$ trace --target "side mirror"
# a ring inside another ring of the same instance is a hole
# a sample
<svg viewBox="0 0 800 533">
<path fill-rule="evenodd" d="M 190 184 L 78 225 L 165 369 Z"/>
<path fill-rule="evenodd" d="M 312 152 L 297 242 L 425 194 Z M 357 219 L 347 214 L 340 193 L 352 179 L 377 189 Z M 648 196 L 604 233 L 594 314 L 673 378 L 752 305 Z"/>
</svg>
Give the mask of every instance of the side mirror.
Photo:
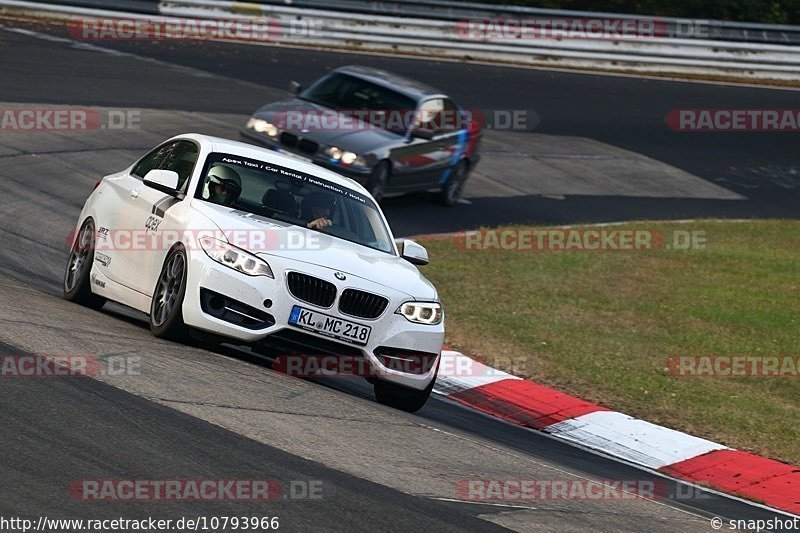
<svg viewBox="0 0 800 533">
<path fill-rule="evenodd" d="M 428 129 L 412 129 L 412 137 L 415 137 L 427 140 L 431 140 L 435 137 L 436 133 L 432 130 Z"/>
<path fill-rule="evenodd" d="M 289 93 L 293 95 L 297 95 L 298 94 L 302 91 L 302 87 L 300 83 L 294 80 L 289 82 Z"/>
<path fill-rule="evenodd" d="M 177 173 L 173 171 L 160 169 L 155 169 L 149 171 L 145 176 L 143 180 L 144 185 L 149 187 L 174 196 L 177 192 L 179 177 Z"/>
<path fill-rule="evenodd" d="M 412 240 L 406 239 L 400 243 L 401 251 L 401 257 L 415 265 L 423 266 L 429 264 L 429 256 L 426 248 Z"/>
</svg>

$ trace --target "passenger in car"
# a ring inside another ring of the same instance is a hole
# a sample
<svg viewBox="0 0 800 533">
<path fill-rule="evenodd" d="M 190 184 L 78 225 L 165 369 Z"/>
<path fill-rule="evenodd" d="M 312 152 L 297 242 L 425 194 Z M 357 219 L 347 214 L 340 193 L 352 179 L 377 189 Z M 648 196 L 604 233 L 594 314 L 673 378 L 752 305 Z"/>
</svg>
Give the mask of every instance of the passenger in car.
<svg viewBox="0 0 800 533">
<path fill-rule="evenodd" d="M 289 191 L 280 189 L 268 189 L 262 197 L 262 205 L 269 210 L 268 216 L 272 216 L 276 213 L 281 213 L 296 218 L 298 215 L 298 207 L 293 195 Z"/>
<path fill-rule="evenodd" d="M 331 194 L 323 192 L 315 192 L 310 194 L 304 199 L 301 207 L 302 211 L 302 218 L 307 221 L 307 227 L 311 229 L 322 229 L 332 225 L 331 217 L 333 209 L 335 206 L 335 199 Z"/>
</svg>

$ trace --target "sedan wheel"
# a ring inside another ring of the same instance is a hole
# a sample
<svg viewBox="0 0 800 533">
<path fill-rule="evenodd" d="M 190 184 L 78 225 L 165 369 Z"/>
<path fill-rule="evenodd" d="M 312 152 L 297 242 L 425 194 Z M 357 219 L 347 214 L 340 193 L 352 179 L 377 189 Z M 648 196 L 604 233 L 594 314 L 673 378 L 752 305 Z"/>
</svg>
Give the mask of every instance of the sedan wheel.
<svg viewBox="0 0 800 533">
<path fill-rule="evenodd" d="M 177 247 L 167 256 L 156 285 L 152 300 L 150 314 L 150 327 L 154 335 L 158 337 L 181 341 L 187 338 L 187 330 L 182 317 L 182 307 L 186 288 L 187 270 L 187 261 L 185 252 L 182 247 Z"/>
<path fill-rule="evenodd" d="M 65 299 L 97 310 L 104 305 L 106 299 L 92 293 L 90 276 L 94 257 L 95 228 L 92 219 L 86 219 L 73 243 L 65 272 L 63 288 L 63 294 Z"/>
<path fill-rule="evenodd" d="M 461 160 L 453 169 L 446 183 L 444 184 L 440 193 L 440 202 L 444 205 L 450 207 L 455 206 L 460 200 L 462 196 L 465 182 L 467 178 L 468 164 L 466 160 Z"/>
<path fill-rule="evenodd" d="M 377 203 L 381 202 L 383 198 L 387 181 L 389 176 L 389 166 L 386 162 L 382 162 L 375 166 L 371 175 L 367 182 L 367 186 L 366 187 Z"/>
</svg>

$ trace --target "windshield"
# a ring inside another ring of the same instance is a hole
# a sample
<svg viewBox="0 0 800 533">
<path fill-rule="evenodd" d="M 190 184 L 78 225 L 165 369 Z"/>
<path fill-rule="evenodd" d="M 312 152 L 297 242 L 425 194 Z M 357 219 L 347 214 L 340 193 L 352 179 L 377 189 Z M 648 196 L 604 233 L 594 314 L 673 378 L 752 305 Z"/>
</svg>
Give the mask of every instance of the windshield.
<svg viewBox="0 0 800 533">
<path fill-rule="evenodd" d="M 299 95 L 300 98 L 335 110 L 347 114 L 355 114 L 360 118 L 379 128 L 392 130 L 407 129 L 411 126 L 416 108 L 416 102 L 411 98 L 392 90 L 356 77 L 341 73 L 334 73 L 323 78 Z M 391 115 L 395 120 L 387 120 L 386 115 Z M 359 111 L 371 111 L 372 113 L 356 113 Z"/>
<path fill-rule="evenodd" d="M 369 196 L 346 188 L 319 177 L 277 165 L 230 154 L 212 153 L 207 159 L 195 197 L 209 202 L 314 230 L 394 255 L 394 250 L 389 232 L 374 201 Z"/>
</svg>

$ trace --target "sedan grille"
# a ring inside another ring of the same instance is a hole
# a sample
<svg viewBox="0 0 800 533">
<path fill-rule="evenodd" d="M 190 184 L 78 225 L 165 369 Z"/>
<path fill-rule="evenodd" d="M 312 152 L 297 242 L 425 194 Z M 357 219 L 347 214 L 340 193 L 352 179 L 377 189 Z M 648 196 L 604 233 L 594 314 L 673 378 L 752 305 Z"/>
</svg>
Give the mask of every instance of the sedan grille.
<svg viewBox="0 0 800 533">
<path fill-rule="evenodd" d="M 345 289 L 342 293 L 339 303 L 339 309 L 342 313 L 358 317 L 369 319 L 376 318 L 382 314 L 386 308 L 389 302 L 386 298 L 374 294 L 353 289 Z"/>
<path fill-rule="evenodd" d="M 336 296 L 336 289 L 335 285 L 331 283 L 312 276 L 295 272 L 290 272 L 287 277 L 288 286 L 289 290 L 294 297 L 300 300 L 322 307 L 329 308 L 333 303 Z"/>
<path fill-rule="evenodd" d="M 287 132 L 283 132 L 280 136 L 280 143 L 287 147 L 294 148 L 301 152 L 312 155 L 318 151 L 319 147 L 318 143 L 305 139 L 301 138 L 294 134 Z"/>
</svg>

